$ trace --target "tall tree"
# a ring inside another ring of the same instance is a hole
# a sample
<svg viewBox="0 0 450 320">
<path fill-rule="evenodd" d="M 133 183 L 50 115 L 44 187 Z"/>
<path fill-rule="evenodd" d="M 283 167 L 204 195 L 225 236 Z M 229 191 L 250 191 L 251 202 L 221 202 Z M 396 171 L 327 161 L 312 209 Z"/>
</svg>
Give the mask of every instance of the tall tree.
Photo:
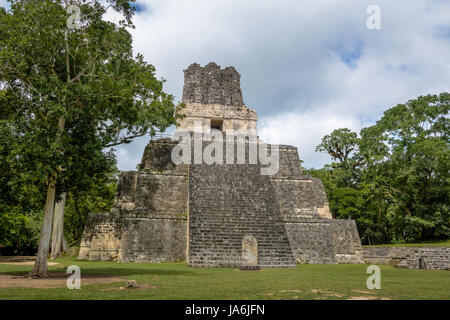
<svg viewBox="0 0 450 320">
<path fill-rule="evenodd" d="M 370 243 L 379 242 L 406 242 L 444 239 L 450 236 L 450 207 L 449 203 L 450 185 L 449 181 L 450 163 L 450 150 L 449 146 L 450 124 L 449 114 L 450 106 L 450 93 L 443 93 L 439 95 L 422 96 L 386 110 L 382 118 L 373 125 L 362 129 L 358 137 L 347 129 L 339 129 L 324 137 L 316 150 L 328 153 L 339 162 L 320 170 L 312 170 L 311 174 L 323 178 L 330 201 L 330 207 L 335 217 L 344 217 L 351 216 L 356 219 L 362 239 Z"/>
<path fill-rule="evenodd" d="M 374 147 L 367 143 L 364 149 L 368 149 L 381 160 L 373 165 L 367 167 L 367 172 L 376 183 L 383 197 L 388 203 L 388 217 L 391 227 L 397 230 L 393 240 L 398 241 L 431 240 L 450 236 L 450 221 L 449 202 L 450 186 L 449 182 L 450 162 L 450 150 L 449 146 L 450 124 L 449 114 L 450 106 L 450 93 L 443 93 L 439 95 L 422 96 L 391 108 L 386 111 L 381 119 L 371 129 L 379 132 L 379 139 L 389 146 L 388 153 L 374 151 Z"/>
<path fill-rule="evenodd" d="M 332 174 L 337 187 L 349 188 L 354 187 L 357 182 L 357 178 L 358 172 L 357 167 L 361 165 L 361 160 L 358 156 L 359 139 L 357 133 L 345 128 L 335 129 L 330 135 L 323 136 L 320 144 L 316 147 L 316 151 L 328 153 L 334 161 L 338 160 L 330 165 L 333 169 Z"/>
<path fill-rule="evenodd" d="M 175 107 L 172 96 L 162 92 L 163 81 L 156 78 L 154 67 L 145 62 L 142 55 L 134 55 L 132 51 L 132 38 L 127 28 L 134 27 L 131 20 L 134 10 L 129 1 L 121 0 L 80 0 L 76 1 L 48 0 L 31 1 L 23 0 L 10 0 L 10 10 L 0 9 L 0 82 L 4 93 L 0 95 L 1 117 L 16 134 L 17 140 L 11 151 L 15 156 L 8 159 L 12 162 L 19 162 L 22 169 L 20 174 L 32 177 L 36 186 L 45 183 L 47 191 L 38 254 L 31 276 L 48 277 L 47 260 L 55 199 L 70 186 L 89 178 L 89 173 L 105 171 L 112 156 L 102 151 L 104 147 L 130 142 L 133 138 L 157 130 L 163 130 L 176 121 Z M 102 18 L 109 8 L 123 15 L 124 19 L 115 24 Z M 80 21 L 74 22 L 73 17 L 79 7 Z"/>
<path fill-rule="evenodd" d="M 357 151 L 358 143 L 358 137 L 356 133 L 346 128 L 343 128 L 334 130 L 330 135 L 324 136 L 320 144 L 316 147 L 316 151 L 321 152 L 325 152 L 329 154 L 334 160 L 338 160 L 342 162 L 346 161 L 350 157 L 351 153 Z"/>
</svg>

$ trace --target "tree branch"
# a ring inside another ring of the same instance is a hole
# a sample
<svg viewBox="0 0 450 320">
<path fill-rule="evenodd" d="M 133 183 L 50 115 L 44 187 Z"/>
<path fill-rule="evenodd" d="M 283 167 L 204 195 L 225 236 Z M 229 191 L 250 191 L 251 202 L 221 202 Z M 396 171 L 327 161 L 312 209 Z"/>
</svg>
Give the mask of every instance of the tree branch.
<svg viewBox="0 0 450 320">
<path fill-rule="evenodd" d="M 122 138 L 122 139 L 117 142 L 112 143 L 104 146 L 105 148 L 110 147 L 116 146 L 122 144 L 126 144 L 131 143 L 134 138 L 141 137 L 148 133 L 149 132 L 145 132 L 140 134 L 139 134 Z"/>
</svg>

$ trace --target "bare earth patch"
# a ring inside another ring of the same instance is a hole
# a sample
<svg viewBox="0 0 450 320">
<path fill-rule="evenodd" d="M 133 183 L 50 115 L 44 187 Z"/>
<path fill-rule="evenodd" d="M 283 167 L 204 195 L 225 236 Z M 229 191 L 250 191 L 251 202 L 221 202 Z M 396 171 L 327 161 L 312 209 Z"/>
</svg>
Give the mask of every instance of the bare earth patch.
<svg viewBox="0 0 450 320">
<path fill-rule="evenodd" d="M 101 291 L 107 291 L 124 290 L 142 290 L 151 289 L 155 289 L 158 287 L 147 284 L 139 284 L 139 287 L 137 288 L 127 288 L 123 286 L 116 288 L 109 288 L 101 289 Z"/>
<path fill-rule="evenodd" d="M 315 289 L 311 290 L 311 293 L 324 295 L 324 297 L 319 297 L 314 299 L 326 299 L 326 297 L 336 297 L 341 298 L 345 296 L 344 294 L 340 294 L 336 292 L 324 290 L 318 290 Z M 305 291 L 299 290 L 281 290 L 277 292 L 280 293 L 301 293 Z M 272 292 L 267 293 L 268 296 L 272 296 L 275 294 Z M 300 298 L 298 297 L 300 296 L 294 296 L 291 298 L 296 299 Z"/>
<path fill-rule="evenodd" d="M 29 266 L 27 265 L 33 266 L 35 262 L 35 257 L 33 256 L 0 256 L 0 264 L 11 265 L 18 265 L 18 266 L 22 265 Z M 53 262 L 48 262 L 47 264 L 48 266 L 52 266 L 59 265 L 59 263 Z"/>
<path fill-rule="evenodd" d="M 372 296 L 353 296 L 355 297 L 351 297 L 346 300 L 378 300 L 378 297 Z"/>
<path fill-rule="evenodd" d="M 391 298 L 381 297 L 377 297 L 368 295 L 366 296 L 356 296 L 348 298 L 347 300 L 392 300 Z M 364 294 L 370 294 L 372 293 L 368 291 L 358 290 L 351 290 L 354 292 Z"/>
<path fill-rule="evenodd" d="M 323 294 L 326 296 L 332 297 L 330 296 L 339 297 L 345 297 L 343 296 L 345 295 L 341 294 L 335 292 L 324 290 L 311 290 L 312 293 L 316 293 Z"/>
<path fill-rule="evenodd" d="M 370 296 L 355 296 L 347 299 L 348 300 L 391 300 L 393 299 L 380 297 Z"/>
<path fill-rule="evenodd" d="M 368 291 L 356 290 L 352 290 L 353 292 L 365 294 L 370 294 L 372 293 Z"/>
<path fill-rule="evenodd" d="M 50 272 L 50 279 L 34 279 L 30 278 L 26 275 L 22 276 L 17 276 L 5 274 L 0 274 L 0 288 L 20 287 L 21 288 L 40 288 L 44 289 L 49 288 L 62 288 L 66 287 L 66 283 L 67 279 L 70 275 L 63 272 Z M 118 277 L 109 275 L 93 274 L 81 274 L 81 285 L 87 285 L 97 283 L 107 283 L 120 282 L 125 280 Z"/>
<path fill-rule="evenodd" d="M 360 290 L 353 290 L 351 291 L 361 294 L 365 295 L 349 297 L 347 295 L 332 291 L 319 289 L 314 289 L 309 292 L 320 295 L 322 295 L 313 299 L 318 300 L 326 300 L 330 298 L 328 297 L 333 297 L 345 299 L 347 296 L 347 300 L 391 300 L 391 298 L 371 296 L 372 292 Z M 283 293 L 300 293 L 305 291 L 299 290 L 279 290 L 278 294 Z M 266 294 L 271 297 L 276 293 L 270 292 Z M 297 299 L 300 297 L 297 295 L 292 297 L 292 299 Z"/>
<path fill-rule="evenodd" d="M 347 299 L 348 300 L 392 300 L 391 298 L 381 297 L 379 297 L 367 295 L 365 296 L 354 296 Z M 352 290 L 352 291 L 360 293 L 369 293 L 370 295 L 370 292 L 364 291 Z"/>
</svg>

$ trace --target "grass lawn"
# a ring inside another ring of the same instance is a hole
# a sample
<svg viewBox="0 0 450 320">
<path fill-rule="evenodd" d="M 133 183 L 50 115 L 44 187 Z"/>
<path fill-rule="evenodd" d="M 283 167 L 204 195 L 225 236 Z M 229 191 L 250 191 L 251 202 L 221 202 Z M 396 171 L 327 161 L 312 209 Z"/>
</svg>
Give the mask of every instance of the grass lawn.
<svg viewBox="0 0 450 320">
<path fill-rule="evenodd" d="M 365 281 L 369 275 L 366 272 L 367 265 L 300 265 L 291 269 L 266 269 L 259 271 L 240 271 L 229 268 L 191 268 L 185 263 L 163 263 L 159 264 L 143 263 L 127 263 L 82 261 L 67 257 L 55 260 L 59 265 L 49 267 L 50 271 L 65 271 L 68 265 L 79 265 L 82 275 L 81 290 L 70 290 L 64 287 L 58 288 L 22 288 L 14 287 L 2 288 L 0 283 L 0 299 L 233 299 L 237 300 L 248 299 L 356 299 L 368 298 L 375 299 L 387 298 L 394 299 L 450 299 L 450 272 L 444 271 L 399 269 L 388 266 L 381 266 L 381 290 L 367 290 Z M 87 284 L 83 286 L 83 274 L 115 275 L 121 278 L 116 282 Z M 24 274 L 31 270 L 32 266 L 0 264 L 0 274 Z M 135 280 L 143 287 L 137 289 L 122 289 L 126 279 Z"/>
</svg>

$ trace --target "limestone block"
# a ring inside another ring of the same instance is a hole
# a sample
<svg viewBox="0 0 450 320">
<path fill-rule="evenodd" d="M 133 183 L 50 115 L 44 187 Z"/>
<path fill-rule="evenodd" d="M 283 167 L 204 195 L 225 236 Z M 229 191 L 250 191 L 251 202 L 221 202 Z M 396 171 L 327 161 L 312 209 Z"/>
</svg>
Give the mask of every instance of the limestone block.
<svg viewBox="0 0 450 320">
<path fill-rule="evenodd" d="M 210 63 L 203 67 L 195 63 L 187 68 L 184 72 L 183 102 L 196 102 L 206 104 L 218 104 L 238 107 L 243 105 L 242 92 L 240 86 L 240 75 L 233 67 L 229 67 L 222 69 L 216 63 Z"/>
<path fill-rule="evenodd" d="M 258 264 L 258 244 L 256 238 L 251 235 L 245 235 L 242 240 L 242 264 L 245 266 L 257 266 Z"/>
<path fill-rule="evenodd" d="M 323 218 L 330 219 L 332 219 L 332 215 L 331 213 L 328 205 L 327 205 L 323 207 L 318 207 L 317 210 L 319 216 Z"/>
</svg>

